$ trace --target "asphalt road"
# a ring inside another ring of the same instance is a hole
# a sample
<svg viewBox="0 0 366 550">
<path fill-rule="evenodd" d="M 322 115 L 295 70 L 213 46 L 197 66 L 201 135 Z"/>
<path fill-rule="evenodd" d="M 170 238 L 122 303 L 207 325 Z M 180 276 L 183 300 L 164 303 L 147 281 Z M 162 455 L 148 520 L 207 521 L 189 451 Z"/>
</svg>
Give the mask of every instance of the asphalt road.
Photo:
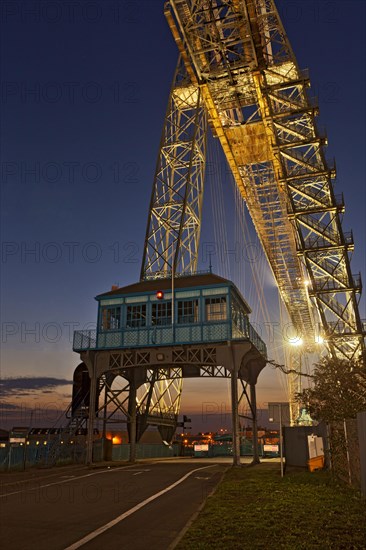
<svg viewBox="0 0 366 550">
<path fill-rule="evenodd" d="M 189 461 L 183 459 L 174 461 L 147 462 L 115 468 L 103 468 L 92 470 L 80 466 L 64 468 L 59 471 L 26 472 L 20 475 L 0 475 L 0 547 L 21 550 L 75 550 L 79 548 L 94 550 L 105 548 L 109 550 L 167 550 L 171 548 L 177 536 L 217 484 L 228 465 L 211 462 Z"/>
</svg>

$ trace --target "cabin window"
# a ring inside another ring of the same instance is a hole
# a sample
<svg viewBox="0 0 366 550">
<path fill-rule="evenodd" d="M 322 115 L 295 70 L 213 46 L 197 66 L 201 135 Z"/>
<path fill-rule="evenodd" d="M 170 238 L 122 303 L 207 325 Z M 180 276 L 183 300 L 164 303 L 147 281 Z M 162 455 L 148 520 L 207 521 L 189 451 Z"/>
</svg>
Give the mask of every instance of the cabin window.
<svg viewBox="0 0 366 550">
<path fill-rule="evenodd" d="M 103 307 L 101 314 L 101 330 L 117 330 L 121 328 L 121 307 Z"/>
<path fill-rule="evenodd" d="M 231 308 L 231 317 L 233 325 L 239 332 L 241 336 L 248 336 L 248 325 L 249 323 L 247 315 L 243 311 L 239 304 L 236 300 L 232 299 Z"/>
<path fill-rule="evenodd" d="M 178 318 L 177 319 L 178 324 L 186 324 L 197 323 L 199 319 L 198 312 L 198 300 L 179 300 L 177 303 Z"/>
<path fill-rule="evenodd" d="M 138 304 L 136 305 L 131 305 L 127 306 L 126 327 L 131 328 L 135 328 L 142 327 L 146 326 L 146 304 Z"/>
<path fill-rule="evenodd" d="M 170 325 L 172 322 L 172 302 L 158 302 L 152 304 L 152 316 L 151 320 L 153 325 Z"/>
<path fill-rule="evenodd" d="M 225 320 L 227 319 L 226 306 L 226 297 L 213 297 L 205 299 L 205 315 L 206 321 L 210 321 Z"/>
</svg>

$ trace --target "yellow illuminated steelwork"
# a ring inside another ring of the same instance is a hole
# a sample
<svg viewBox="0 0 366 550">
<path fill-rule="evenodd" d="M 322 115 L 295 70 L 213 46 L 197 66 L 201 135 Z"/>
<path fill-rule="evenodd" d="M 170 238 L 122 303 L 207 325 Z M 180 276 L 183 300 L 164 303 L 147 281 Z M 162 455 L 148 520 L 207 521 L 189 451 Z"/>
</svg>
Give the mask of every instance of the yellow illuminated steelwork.
<svg viewBox="0 0 366 550">
<path fill-rule="evenodd" d="M 165 14 L 180 54 L 180 59 L 170 96 L 151 202 L 141 274 L 141 278 L 195 270 L 200 232 L 205 155 L 206 120 L 221 144 L 236 183 L 246 203 L 295 330 L 301 337 L 306 351 L 314 351 L 318 325 L 322 327 L 323 340 L 333 358 L 359 359 L 365 350 L 364 332 L 358 308 L 362 279 L 351 274 L 349 253 L 353 248 L 353 234 L 343 232 L 340 216 L 344 211 L 343 197 L 334 195 L 332 181 L 335 177 L 335 169 L 325 159 L 326 137 L 319 133 L 315 121 L 319 109 L 307 94 L 310 83 L 307 73 L 300 70 L 273 0 L 171 0 L 165 4 Z M 296 384 L 290 382 L 290 389 L 293 398 Z"/>
</svg>

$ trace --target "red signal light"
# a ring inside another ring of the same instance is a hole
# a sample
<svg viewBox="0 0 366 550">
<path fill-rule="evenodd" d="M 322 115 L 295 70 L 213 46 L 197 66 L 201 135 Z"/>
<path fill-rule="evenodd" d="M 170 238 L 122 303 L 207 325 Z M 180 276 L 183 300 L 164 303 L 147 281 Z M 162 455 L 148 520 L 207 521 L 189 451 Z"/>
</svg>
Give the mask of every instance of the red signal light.
<svg viewBox="0 0 366 550">
<path fill-rule="evenodd" d="M 156 292 L 156 297 L 159 301 L 160 300 L 164 298 L 164 292 L 160 290 Z"/>
</svg>

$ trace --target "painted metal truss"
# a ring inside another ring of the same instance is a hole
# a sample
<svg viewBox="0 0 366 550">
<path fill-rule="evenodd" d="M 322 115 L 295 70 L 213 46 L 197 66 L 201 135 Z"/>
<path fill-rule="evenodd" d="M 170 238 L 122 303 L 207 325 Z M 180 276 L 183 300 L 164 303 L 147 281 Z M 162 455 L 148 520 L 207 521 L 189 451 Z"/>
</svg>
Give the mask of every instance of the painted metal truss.
<svg viewBox="0 0 366 550">
<path fill-rule="evenodd" d="M 358 305 L 361 288 L 360 275 L 351 275 L 350 254 L 353 248 L 352 234 L 343 232 L 341 221 L 344 206 L 343 197 L 334 195 L 332 180 L 335 176 L 335 170 L 325 157 L 326 137 L 319 132 L 315 120 L 319 110 L 308 94 L 310 83 L 307 74 L 299 69 L 273 0 L 170 0 L 165 7 L 166 16 L 190 80 L 186 89 L 187 98 L 191 89 L 200 90 L 214 135 L 219 139 L 236 182 L 247 205 L 290 317 L 299 337 L 303 339 L 308 351 L 313 351 L 316 340 L 325 342 L 330 354 L 335 358 L 358 359 L 365 351 L 365 328 L 360 318 Z M 291 381 L 292 399 L 297 389 L 299 376 Z"/>
<path fill-rule="evenodd" d="M 150 206 L 141 273 L 141 279 L 179 273 L 191 273 L 197 270 L 198 246 L 200 234 L 206 147 L 207 123 L 206 112 L 199 87 L 189 84 L 184 64 L 179 61 L 169 99 L 161 141 Z"/>
<path fill-rule="evenodd" d="M 135 440 L 139 441 L 149 424 L 157 426 L 164 440 L 171 441 L 175 432 L 180 404 L 182 378 L 232 378 L 232 370 L 218 364 L 218 346 L 201 346 L 194 347 L 172 347 L 170 363 L 159 365 L 152 363 L 155 354 L 150 350 L 122 350 L 109 352 L 108 367 L 96 380 L 96 390 L 95 411 L 93 427 L 100 429 L 104 437 L 117 425 L 126 424 L 131 442 L 131 424 L 134 415 L 136 419 Z M 86 428 L 90 412 L 89 407 L 85 405 L 89 400 L 89 393 L 84 395 L 84 401 L 80 401 L 78 407 L 65 431 L 71 439 L 80 428 Z M 235 375 L 241 383 L 242 387 L 238 404 L 242 405 L 243 396 L 247 399 L 247 404 L 253 415 L 247 418 L 253 419 L 255 414 L 255 403 L 253 403 L 253 395 L 249 396 L 246 390 L 249 385 L 238 374 L 238 368 Z"/>
<path fill-rule="evenodd" d="M 120 376 L 128 380 L 135 374 L 135 369 L 139 370 L 143 369 L 146 374 L 137 386 L 136 391 L 136 413 L 138 421 L 137 426 L 137 440 L 139 440 L 148 425 L 154 425 L 167 428 L 172 427 L 172 436 L 174 432 L 180 407 L 180 403 L 182 390 L 182 378 L 180 369 L 175 369 L 181 376 L 168 376 L 156 370 L 148 369 L 150 362 L 150 357 L 148 352 L 135 352 L 111 353 L 110 358 L 110 369 L 107 373 L 111 373 L 113 377 Z M 129 391 L 128 394 L 123 393 L 126 406 L 123 411 L 126 417 L 128 424 L 130 417 L 130 412 L 128 408 Z"/>
<path fill-rule="evenodd" d="M 113 424 L 126 424 L 129 432 L 131 420 L 131 409 L 133 408 L 137 420 L 136 441 L 139 441 L 148 425 L 158 426 L 161 431 L 168 430 L 170 438 L 174 435 L 180 403 L 181 391 L 181 368 L 162 372 L 158 370 L 149 369 L 145 378 L 145 382 L 136 387 L 132 369 L 125 369 L 115 365 L 98 379 L 98 405 L 95 412 L 98 426 L 102 431 L 104 438 L 107 431 L 113 430 Z M 70 437 L 74 435 L 82 428 L 86 428 L 88 419 L 88 413 L 80 409 L 73 416 L 65 429 Z"/>
<path fill-rule="evenodd" d="M 170 95 L 161 140 L 150 205 L 141 272 L 141 279 L 165 276 L 195 272 L 197 268 L 199 240 L 200 236 L 204 178 L 206 154 L 207 118 L 200 88 L 189 83 L 184 63 L 179 59 Z M 148 405 L 144 415 L 152 421 L 152 417 L 164 415 L 167 420 L 172 414 L 176 420 L 179 410 L 183 383 L 182 379 L 171 379 L 157 380 L 153 377 L 144 386 L 143 402 Z"/>
</svg>

